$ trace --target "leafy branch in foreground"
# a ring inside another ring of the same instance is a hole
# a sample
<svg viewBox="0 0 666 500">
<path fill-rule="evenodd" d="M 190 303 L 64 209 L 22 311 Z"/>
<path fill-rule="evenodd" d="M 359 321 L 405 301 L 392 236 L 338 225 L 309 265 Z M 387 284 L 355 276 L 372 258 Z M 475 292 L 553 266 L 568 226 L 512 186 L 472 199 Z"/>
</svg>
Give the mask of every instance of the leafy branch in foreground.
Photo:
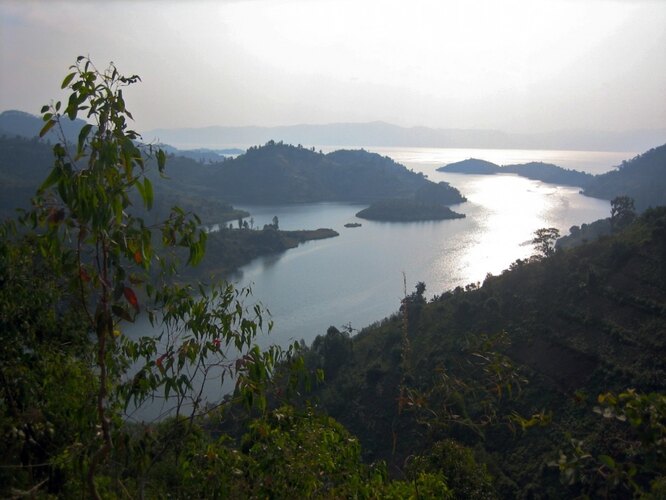
<svg viewBox="0 0 666 500">
<path fill-rule="evenodd" d="M 265 387 L 277 363 L 294 352 L 274 346 L 262 352 L 253 341 L 263 329 L 271 330 L 259 305 L 249 312 L 241 301 L 250 293 L 225 284 L 207 287 L 175 284 L 173 275 L 178 269 L 176 260 L 164 257 L 172 249 L 175 256 L 187 252 L 187 265 L 196 265 L 204 256 L 206 237 L 198 219 L 175 206 L 164 223 L 151 228 L 133 213 L 137 200 L 143 210 L 150 210 L 154 200 L 153 186 L 147 174 L 154 162 L 163 175 L 166 157 L 164 151 L 139 144 L 140 135 L 128 127 L 132 117 L 125 104 L 123 89 L 139 81 L 139 76 L 122 76 L 113 65 L 100 72 L 87 57 L 79 57 L 61 84 L 70 93 L 65 105 L 60 100 L 42 108 L 44 125 L 39 135 L 44 136 L 50 129 L 60 130 L 60 141 L 53 146 L 54 166 L 33 200 L 33 209 L 22 216 L 38 256 L 53 275 L 58 288 L 72 296 L 72 307 L 81 314 L 82 343 L 89 342 L 92 358 L 80 358 L 96 390 L 84 404 L 90 409 L 95 433 L 82 442 L 75 442 L 61 450 L 51 465 L 82 472 L 90 495 L 100 499 L 100 471 L 109 465 L 110 453 L 126 440 L 122 414 L 131 404 L 134 408 L 164 395 L 177 418 L 186 411 L 190 422 L 216 405 L 207 403 L 204 392 L 208 378 L 235 381 L 235 394 L 248 404 L 265 408 Z M 161 332 L 156 336 L 130 337 L 123 332 L 123 324 L 134 321 L 143 310 L 148 313 L 150 324 Z M 67 144 L 60 125 L 63 119 L 75 120 L 82 113 L 89 122 L 81 128 L 76 144 Z M 122 489 L 120 474 L 116 474 L 115 487 Z"/>
<path fill-rule="evenodd" d="M 590 493 L 601 496 L 617 495 L 638 497 L 661 498 L 666 492 L 666 395 L 659 393 L 639 394 L 633 388 L 619 394 L 607 393 L 598 396 L 599 405 L 593 409 L 611 424 L 619 424 L 622 431 L 614 434 L 614 438 L 605 443 L 604 453 L 595 454 L 588 450 L 583 440 L 570 439 L 572 449 L 567 453 L 561 452 L 559 459 L 549 464 L 559 468 L 562 482 L 569 485 L 580 485 Z"/>
<path fill-rule="evenodd" d="M 466 347 L 461 351 L 458 366 L 447 369 L 440 367 L 436 369 L 433 379 L 426 391 L 411 388 L 406 391 L 404 405 L 415 413 L 416 419 L 436 436 L 442 432 L 445 436 L 450 428 L 463 426 L 482 438 L 485 427 L 504 421 L 512 426 L 517 415 L 503 415 L 499 409 L 503 400 L 515 398 L 521 391 L 527 380 L 509 357 L 502 353 L 501 349 L 509 344 L 509 338 L 505 331 L 493 336 L 481 335 L 468 337 Z"/>
</svg>

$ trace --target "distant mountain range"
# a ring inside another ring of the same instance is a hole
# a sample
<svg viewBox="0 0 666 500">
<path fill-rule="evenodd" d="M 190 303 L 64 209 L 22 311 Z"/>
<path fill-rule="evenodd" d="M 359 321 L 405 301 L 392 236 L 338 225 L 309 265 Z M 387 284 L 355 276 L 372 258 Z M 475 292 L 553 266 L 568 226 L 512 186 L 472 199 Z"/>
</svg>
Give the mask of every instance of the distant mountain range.
<svg viewBox="0 0 666 500">
<path fill-rule="evenodd" d="M 402 127 L 382 122 L 365 123 L 341 123 L 317 125 L 302 125 L 267 127 L 248 126 L 244 127 L 228 127 L 216 126 L 197 128 L 153 129 L 142 134 L 148 140 L 156 140 L 185 148 L 207 147 L 246 146 L 265 143 L 272 140 L 309 146 L 388 147 L 432 147 L 455 148 L 520 149 L 620 151 L 627 152 L 643 151 L 657 144 L 666 143 L 666 129 L 617 132 L 567 131 L 527 134 L 510 133 L 494 130 L 439 129 L 424 127 Z"/>
<path fill-rule="evenodd" d="M 620 132 L 573 130 L 526 134 L 480 129 L 446 129 L 422 127 L 403 127 L 383 122 L 355 123 L 311 124 L 269 127 L 251 126 L 238 127 L 216 126 L 192 128 L 153 129 L 143 132 L 144 141 L 169 144 L 179 150 L 179 154 L 202 149 L 214 150 L 252 146 L 273 140 L 308 146 L 389 147 L 431 147 L 456 148 L 578 150 L 636 152 L 646 150 L 654 145 L 666 142 L 666 129 L 636 130 Z M 36 136 L 42 126 L 41 118 L 22 111 L 10 110 L 0 113 L 0 135 L 31 137 Z M 77 119 L 74 123 L 65 120 L 65 135 L 70 139 L 75 139 L 79 129 L 85 122 Z M 210 150 L 189 155 L 194 159 L 208 161 Z M 56 136 L 51 132 L 46 139 Z"/>
<path fill-rule="evenodd" d="M 39 117 L 22 111 L 10 110 L 0 113 L 0 136 L 31 138 L 37 137 L 44 123 Z M 244 149 L 232 148 L 218 149 L 198 148 L 190 150 L 182 150 L 167 144 L 158 144 L 168 154 L 187 157 L 203 163 L 209 163 L 218 162 L 226 157 L 243 153 Z M 68 142 L 75 144 L 80 130 L 87 122 L 80 119 L 71 120 L 65 119 L 61 122 L 63 130 L 51 129 L 41 141 L 54 143 L 60 140 L 60 132 Z"/>
</svg>

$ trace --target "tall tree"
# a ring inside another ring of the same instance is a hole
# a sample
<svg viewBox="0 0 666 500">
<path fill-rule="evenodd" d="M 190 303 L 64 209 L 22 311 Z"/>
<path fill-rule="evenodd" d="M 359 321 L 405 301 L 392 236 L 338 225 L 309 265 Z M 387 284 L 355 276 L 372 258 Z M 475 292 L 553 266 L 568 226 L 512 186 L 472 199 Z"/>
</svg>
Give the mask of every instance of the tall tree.
<svg viewBox="0 0 666 500">
<path fill-rule="evenodd" d="M 154 399 L 158 390 L 171 401 L 176 417 L 187 409 L 190 420 L 208 408 L 201 396 L 208 375 L 213 368 L 221 379 L 234 378 L 237 392 L 243 400 L 265 407 L 263 388 L 285 351 L 276 346 L 262 352 L 253 341 L 263 325 L 263 311 L 257 306 L 249 314 L 240 300 L 250 292 L 223 283 L 210 289 L 174 284 L 169 275 L 178 269 L 180 255 L 187 255 L 186 264 L 195 265 L 203 258 L 206 236 L 197 217 L 175 207 L 166 220 L 151 228 L 133 214 L 134 192 L 145 210 L 153 206 L 153 187 L 147 173 L 154 163 L 162 175 L 167 157 L 162 150 L 140 145 L 140 135 L 127 126 L 133 115 L 126 108 L 122 89 L 139 81 L 139 76 L 123 77 L 112 64 L 100 72 L 87 57 L 79 57 L 61 85 L 71 93 L 65 105 L 60 100 L 42 108 L 44 125 L 39 135 L 43 136 L 52 129 L 62 131 L 61 122 L 84 113 L 89 122 L 81 128 L 76 145 L 68 144 L 64 137 L 53 147 L 54 165 L 34 200 L 34 207 L 23 219 L 33 228 L 35 246 L 60 279 L 63 289 L 71 291 L 92 335 L 95 357 L 91 367 L 96 387 L 91 409 L 99 432 L 84 443 L 78 459 L 91 497 L 100 498 L 98 477 L 122 436 L 122 413 L 131 404 L 137 406 Z M 133 321 L 141 313 L 146 311 L 152 325 L 161 329 L 162 334 L 134 339 L 123 335 L 123 324 Z M 156 235 L 161 235 L 159 246 L 155 246 Z"/>
<path fill-rule="evenodd" d="M 534 233 L 534 237 L 531 242 L 538 254 L 536 256 L 545 258 L 549 257 L 555 253 L 555 243 L 560 235 L 559 229 L 552 227 L 548 228 L 543 228 L 537 229 Z"/>
<path fill-rule="evenodd" d="M 634 201 L 630 196 L 619 196 L 611 200 L 611 225 L 614 230 L 618 230 L 630 224 L 636 217 Z"/>
</svg>

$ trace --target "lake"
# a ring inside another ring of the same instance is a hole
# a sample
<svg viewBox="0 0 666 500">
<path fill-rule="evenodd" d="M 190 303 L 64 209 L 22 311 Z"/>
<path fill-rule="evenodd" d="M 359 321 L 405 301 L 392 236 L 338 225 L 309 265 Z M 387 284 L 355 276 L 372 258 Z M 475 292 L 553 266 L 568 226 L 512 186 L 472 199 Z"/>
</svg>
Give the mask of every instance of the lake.
<svg viewBox="0 0 666 500">
<path fill-rule="evenodd" d="M 483 281 L 487 273 L 498 274 L 518 258 L 526 258 L 534 253 L 530 242 L 536 229 L 555 226 L 565 235 L 570 227 L 610 216 L 610 202 L 582 196 L 575 187 L 564 187 L 530 180 L 511 174 L 487 176 L 440 173 L 435 168 L 448 163 L 474 157 L 502 164 L 542 161 L 596 173 L 609 170 L 635 154 L 628 153 L 498 150 L 456 150 L 413 148 L 369 148 L 369 150 L 388 156 L 435 181 L 446 181 L 461 191 L 468 201 L 451 208 L 467 215 L 464 219 L 411 223 L 387 223 L 357 219 L 354 214 L 366 206 L 341 203 L 322 203 L 281 206 L 237 206 L 251 213 L 256 228 L 271 223 L 274 216 L 278 216 L 280 229 L 300 229 L 331 228 L 340 233 L 340 237 L 308 242 L 281 254 L 260 258 L 242 268 L 229 279 L 239 286 L 251 286 L 254 299 L 269 309 L 275 326 L 270 336 L 263 336 L 258 343 L 263 347 L 273 343 L 283 345 L 302 339 L 309 344 L 332 325 L 339 328 L 346 325 L 358 330 L 397 311 L 405 292 L 403 275 L 410 294 L 418 281 L 426 284 L 426 296 L 431 297 L 456 287 Z M 140 321 L 126 330 L 131 335 L 146 334 L 146 323 Z M 348 222 L 360 222 L 362 227 L 344 228 Z M 215 384 L 211 398 L 216 400 L 220 390 Z"/>
<path fill-rule="evenodd" d="M 430 297 L 456 287 L 483 281 L 487 273 L 498 274 L 517 259 L 529 257 L 533 252 L 530 241 L 535 230 L 542 227 L 556 227 L 565 235 L 570 227 L 609 216 L 609 202 L 579 195 L 579 188 L 558 186 L 530 180 L 513 175 L 478 176 L 437 172 L 436 167 L 473 156 L 502 164 L 542 161 L 596 173 L 607 171 L 625 159 L 633 157 L 633 153 L 503 150 L 465 150 L 410 148 L 369 148 L 369 150 L 388 156 L 435 181 L 446 181 L 460 190 L 469 201 L 452 207 L 455 211 L 467 214 L 465 219 L 412 223 L 387 223 L 357 219 L 355 215 L 364 205 L 325 203 L 282 206 L 238 206 L 251 213 L 256 227 L 262 227 L 277 216 L 282 229 L 309 229 L 328 227 L 341 233 L 338 238 L 308 242 L 286 253 L 262 258 L 242 268 L 232 279 L 237 284 L 252 287 L 254 297 L 270 309 L 275 326 L 269 341 L 282 344 L 303 338 L 308 344 L 330 326 L 348 325 L 360 329 L 397 311 L 404 293 L 403 274 L 406 278 L 408 294 L 420 280 L 426 284 L 426 295 Z M 361 222 L 362 228 L 344 228 L 347 222 Z"/>
</svg>

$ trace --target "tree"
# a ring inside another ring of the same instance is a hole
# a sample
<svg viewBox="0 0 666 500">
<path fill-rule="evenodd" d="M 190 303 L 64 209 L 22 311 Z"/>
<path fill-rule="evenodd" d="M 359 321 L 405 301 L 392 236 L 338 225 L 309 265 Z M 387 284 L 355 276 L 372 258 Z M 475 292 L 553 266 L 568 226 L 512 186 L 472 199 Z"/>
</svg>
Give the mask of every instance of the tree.
<svg viewBox="0 0 666 500">
<path fill-rule="evenodd" d="M 278 230 L 279 228 L 279 221 L 277 216 L 274 216 L 272 220 L 272 225 L 274 229 Z"/>
<path fill-rule="evenodd" d="M 25 237 L 31 240 L 38 256 L 53 274 L 58 289 L 71 293 L 73 306 L 84 322 L 80 342 L 90 341 L 93 358 L 88 379 L 94 386 L 94 396 L 81 403 L 93 414 L 90 429 L 99 429 L 82 442 L 77 438 L 60 457 L 45 457 L 71 469 L 70 487 L 76 489 L 78 478 L 85 477 L 86 488 L 91 497 L 100 498 L 101 477 L 110 465 L 109 456 L 118 449 L 116 443 L 129 442 L 122 416 L 127 407 L 152 401 L 159 392 L 172 401 L 176 419 L 187 410 L 191 430 L 194 417 L 210 408 L 200 397 L 209 372 L 214 368 L 222 379 L 234 379 L 237 398 L 265 409 L 265 385 L 277 364 L 289 353 L 276 346 L 262 352 L 253 341 L 264 325 L 262 309 L 256 305 L 250 314 L 241 302 L 250 292 L 222 283 L 209 288 L 176 284 L 170 277 L 178 268 L 182 256 L 188 265 L 196 265 L 204 255 L 206 236 L 198 219 L 175 206 L 166 221 L 151 228 L 132 212 L 136 203 L 148 210 L 153 206 L 153 185 L 147 173 L 155 166 L 160 174 L 164 173 L 166 156 L 162 150 L 139 144 L 140 135 L 127 127 L 132 115 L 126 108 L 122 89 L 141 80 L 138 76 L 123 77 L 112 64 L 102 72 L 87 58 L 79 56 L 61 85 L 71 93 L 65 106 L 59 101 L 42 108 L 44 124 L 41 137 L 55 127 L 62 140 L 53 146 L 54 166 L 33 200 L 33 208 L 21 218 L 30 231 Z M 152 325 L 161 329 L 161 334 L 133 339 L 123 335 L 123 323 L 133 321 L 141 313 L 146 311 Z M 90 122 L 81 128 L 76 145 L 68 144 L 62 133 L 62 119 L 74 120 L 82 112 Z M 53 370 L 48 383 L 56 387 Z"/>
<path fill-rule="evenodd" d="M 627 196 L 619 196 L 611 200 L 611 226 L 614 230 L 618 230 L 630 224 L 636 217 L 635 207 L 633 199 Z"/>
<path fill-rule="evenodd" d="M 538 257 L 545 258 L 552 256 L 555 252 L 555 243 L 560 236 L 559 229 L 552 227 L 548 228 L 541 228 L 535 231 L 534 235 L 535 235 L 531 242 L 535 249 L 538 253 Z"/>
<path fill-rule="evenodd" d="M 352 341 L 348 331 L 341 331 L 330 325 L 325 336 L 318 335 L 312 343 L 311 351 L 320 357 L 319 366 L 327 376 L 335 377 L 339 370 L 350 360 L 352 352 Z"/>
</svg>

